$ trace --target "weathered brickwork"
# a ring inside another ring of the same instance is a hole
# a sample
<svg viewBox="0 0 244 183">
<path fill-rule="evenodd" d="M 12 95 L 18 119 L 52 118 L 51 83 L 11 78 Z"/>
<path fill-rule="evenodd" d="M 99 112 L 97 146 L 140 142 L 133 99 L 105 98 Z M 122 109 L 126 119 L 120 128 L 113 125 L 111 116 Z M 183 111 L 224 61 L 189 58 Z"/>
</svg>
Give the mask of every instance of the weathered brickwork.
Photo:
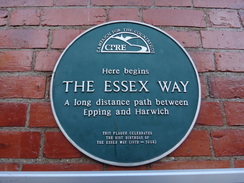
<svg viewBox="0 0 244 183">
<path fill-rule="evenodd" d="M 0 171 L 79 171 L 142 170 L 193 169 L 228 168 L 244 168 L 244 26 L 244 0 L 131 0 L 0 0 L 0 120 Z M 80 152 L 67 141 L 60 131 L 52 115 L 49 96 L 50 80 L 54 66 L 65 47 L 78 35 L 92 26 L 115 20 L 133 20 L 148 23 L 160 28 L 176 39 L 189 53 L 195 63 L 200 76 L 202 95 L 202 101 L 200 113 L 193 130 L 187 139 L 179 148 L 169 155 L 158 161 L 147 165 L 127 168 L 111 166 L 94 161 Z"/>
</svg>

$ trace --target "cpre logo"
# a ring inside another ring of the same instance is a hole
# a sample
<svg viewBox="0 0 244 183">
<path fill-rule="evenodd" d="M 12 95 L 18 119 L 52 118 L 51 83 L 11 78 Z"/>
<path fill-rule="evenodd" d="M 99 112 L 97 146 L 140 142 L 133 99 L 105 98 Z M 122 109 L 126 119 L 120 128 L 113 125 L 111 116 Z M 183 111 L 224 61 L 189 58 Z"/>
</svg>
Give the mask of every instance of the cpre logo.
<svg viewBox="0 0 244 183">
<path fill-rule="evenodd" d="M 117 29 L 108 33 L 102 38 L 98 44 L 97 51 L 99 53 L 140 53 L 147 54 L 154 53 L 154 49 L 153 45 L 148 37 L 142 33 L 136 30 L 128 29 L 129 28 L 125 29 L 125 27 L 123 30 Z"/>
</svg>

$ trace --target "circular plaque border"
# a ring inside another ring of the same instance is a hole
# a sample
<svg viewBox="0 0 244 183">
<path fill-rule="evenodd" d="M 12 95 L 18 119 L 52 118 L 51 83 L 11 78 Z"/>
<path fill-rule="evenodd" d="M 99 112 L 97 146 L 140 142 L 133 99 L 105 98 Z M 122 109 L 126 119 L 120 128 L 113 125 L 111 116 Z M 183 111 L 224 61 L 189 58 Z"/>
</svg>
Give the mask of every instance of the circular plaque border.
<svg viewBox="0 0 244 183">
<path fill-rule="evenodd" d="M 74 146 L 81 152 L 91 158 L 100 162 L 111 165 L 129 167 L 138 166 L 151 163 L 156 161 L 166 156 L 171 153 L 179 147 L 189 135 L 193 128 L 197 119 L 200 110 L 201 100 L 201 88 L 199 76 L 195 65 L 193 61 L 190 56 L 182 45 L 171 36 L 167 33 L 160 29 L 152 25 L 141 22 L 136 21 L 124 20 L 121 20 L 117 21 L 112 21 L 100 24 L 92 27 L 83 32 L 74 39 L 69 44 L 64 50 L 60 56 L 53 70 L 52 76 L 50 84 L 50 95 L 51 107 L 55 120 L 58 124 L 59 128 L 68 141 Z M 68 48 L 78 39 L 85 34 L 99 27 L 110 24 L 114 24 L 115 23 L 127 23 L 138 24 L 146 26 L 156 30 L 167 36 L 175 42 L 184 52 L 187 56 L 190 61 L 192 66 L 194 69 L 198 85 L 199 96 L 198 97 L 198 103 L 195 115 L 191 125 L 184 137 L 173 147 L 159 156 L 156 157 L 145 161 L 134 163 L 121 163 L 112 161 L 108 161 L 95 156 L 84 150 L 80 147 L 70 138 L 62 127 L 56 114 L 53 102 L 53 82 L 55 73 L 60 61 Z"/>
</svg>

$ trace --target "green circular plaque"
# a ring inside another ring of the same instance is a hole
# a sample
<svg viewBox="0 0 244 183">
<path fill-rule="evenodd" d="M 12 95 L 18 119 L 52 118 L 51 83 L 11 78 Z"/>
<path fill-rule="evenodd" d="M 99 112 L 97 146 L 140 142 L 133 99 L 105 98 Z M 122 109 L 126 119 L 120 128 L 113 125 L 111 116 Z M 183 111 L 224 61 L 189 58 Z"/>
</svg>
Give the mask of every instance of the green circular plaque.
<svg viewBox="0 0 244 183">
<path fill-rule="evenodd" d="M 106 23 L 92 28 L 79 35 L 64 51 L 54 68 L 51 84 L 51 99 L 52 109 L 56 120 L 62 132 L 71 143 L 84 154 L 94 159 L 108 164 L 122 166 L 137 166 L 155 161 L 167 155 L 176 149 L 186 139 L 193 127 L 199 111 L 201 93 L 198 74 L 192 60 L 182 46 L 170 36 L 158 28 L 143 23 L 130 21 L 118 21 Z"/>
</svg>

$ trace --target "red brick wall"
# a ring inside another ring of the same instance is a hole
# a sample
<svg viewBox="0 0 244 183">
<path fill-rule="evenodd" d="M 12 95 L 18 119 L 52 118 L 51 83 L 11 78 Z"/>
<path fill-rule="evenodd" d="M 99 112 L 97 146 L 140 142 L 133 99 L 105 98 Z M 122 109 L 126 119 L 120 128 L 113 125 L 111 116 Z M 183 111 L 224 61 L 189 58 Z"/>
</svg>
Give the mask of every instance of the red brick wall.
<svg viewBox="0 0 244 183">
<path fill-rule="evenodd" d="M 179 169 L 226 168 L 237 168 L 244 167 L 244 30 L 244 0 L 118 0 L 0 0 L 0 7 L 0 138 L 0 171 L 22 171 L 43 170 L 50 171 L 54 170 L 61 171 L 79 170 L 83 171 L 98 170 L 146 170 Z M 183 144 L 174 152 L 161 160 L 145 166 L 127 168 L 115 167 L 99 163 L 87 157 L 74 148 L 62 135 L 53 118 L 50 106 L 49 91 L 50 80 L 53 68 L 60 54 L 70 41 L 89 27 L 105 22 L 120 19 L 134 20 L 148 23 L 157 26 L 174 37 L 185 47 L 192 57 L 198 69 L 202 86 L 202 102 L 200 114 L 193 131 Z"/>
</svg>

